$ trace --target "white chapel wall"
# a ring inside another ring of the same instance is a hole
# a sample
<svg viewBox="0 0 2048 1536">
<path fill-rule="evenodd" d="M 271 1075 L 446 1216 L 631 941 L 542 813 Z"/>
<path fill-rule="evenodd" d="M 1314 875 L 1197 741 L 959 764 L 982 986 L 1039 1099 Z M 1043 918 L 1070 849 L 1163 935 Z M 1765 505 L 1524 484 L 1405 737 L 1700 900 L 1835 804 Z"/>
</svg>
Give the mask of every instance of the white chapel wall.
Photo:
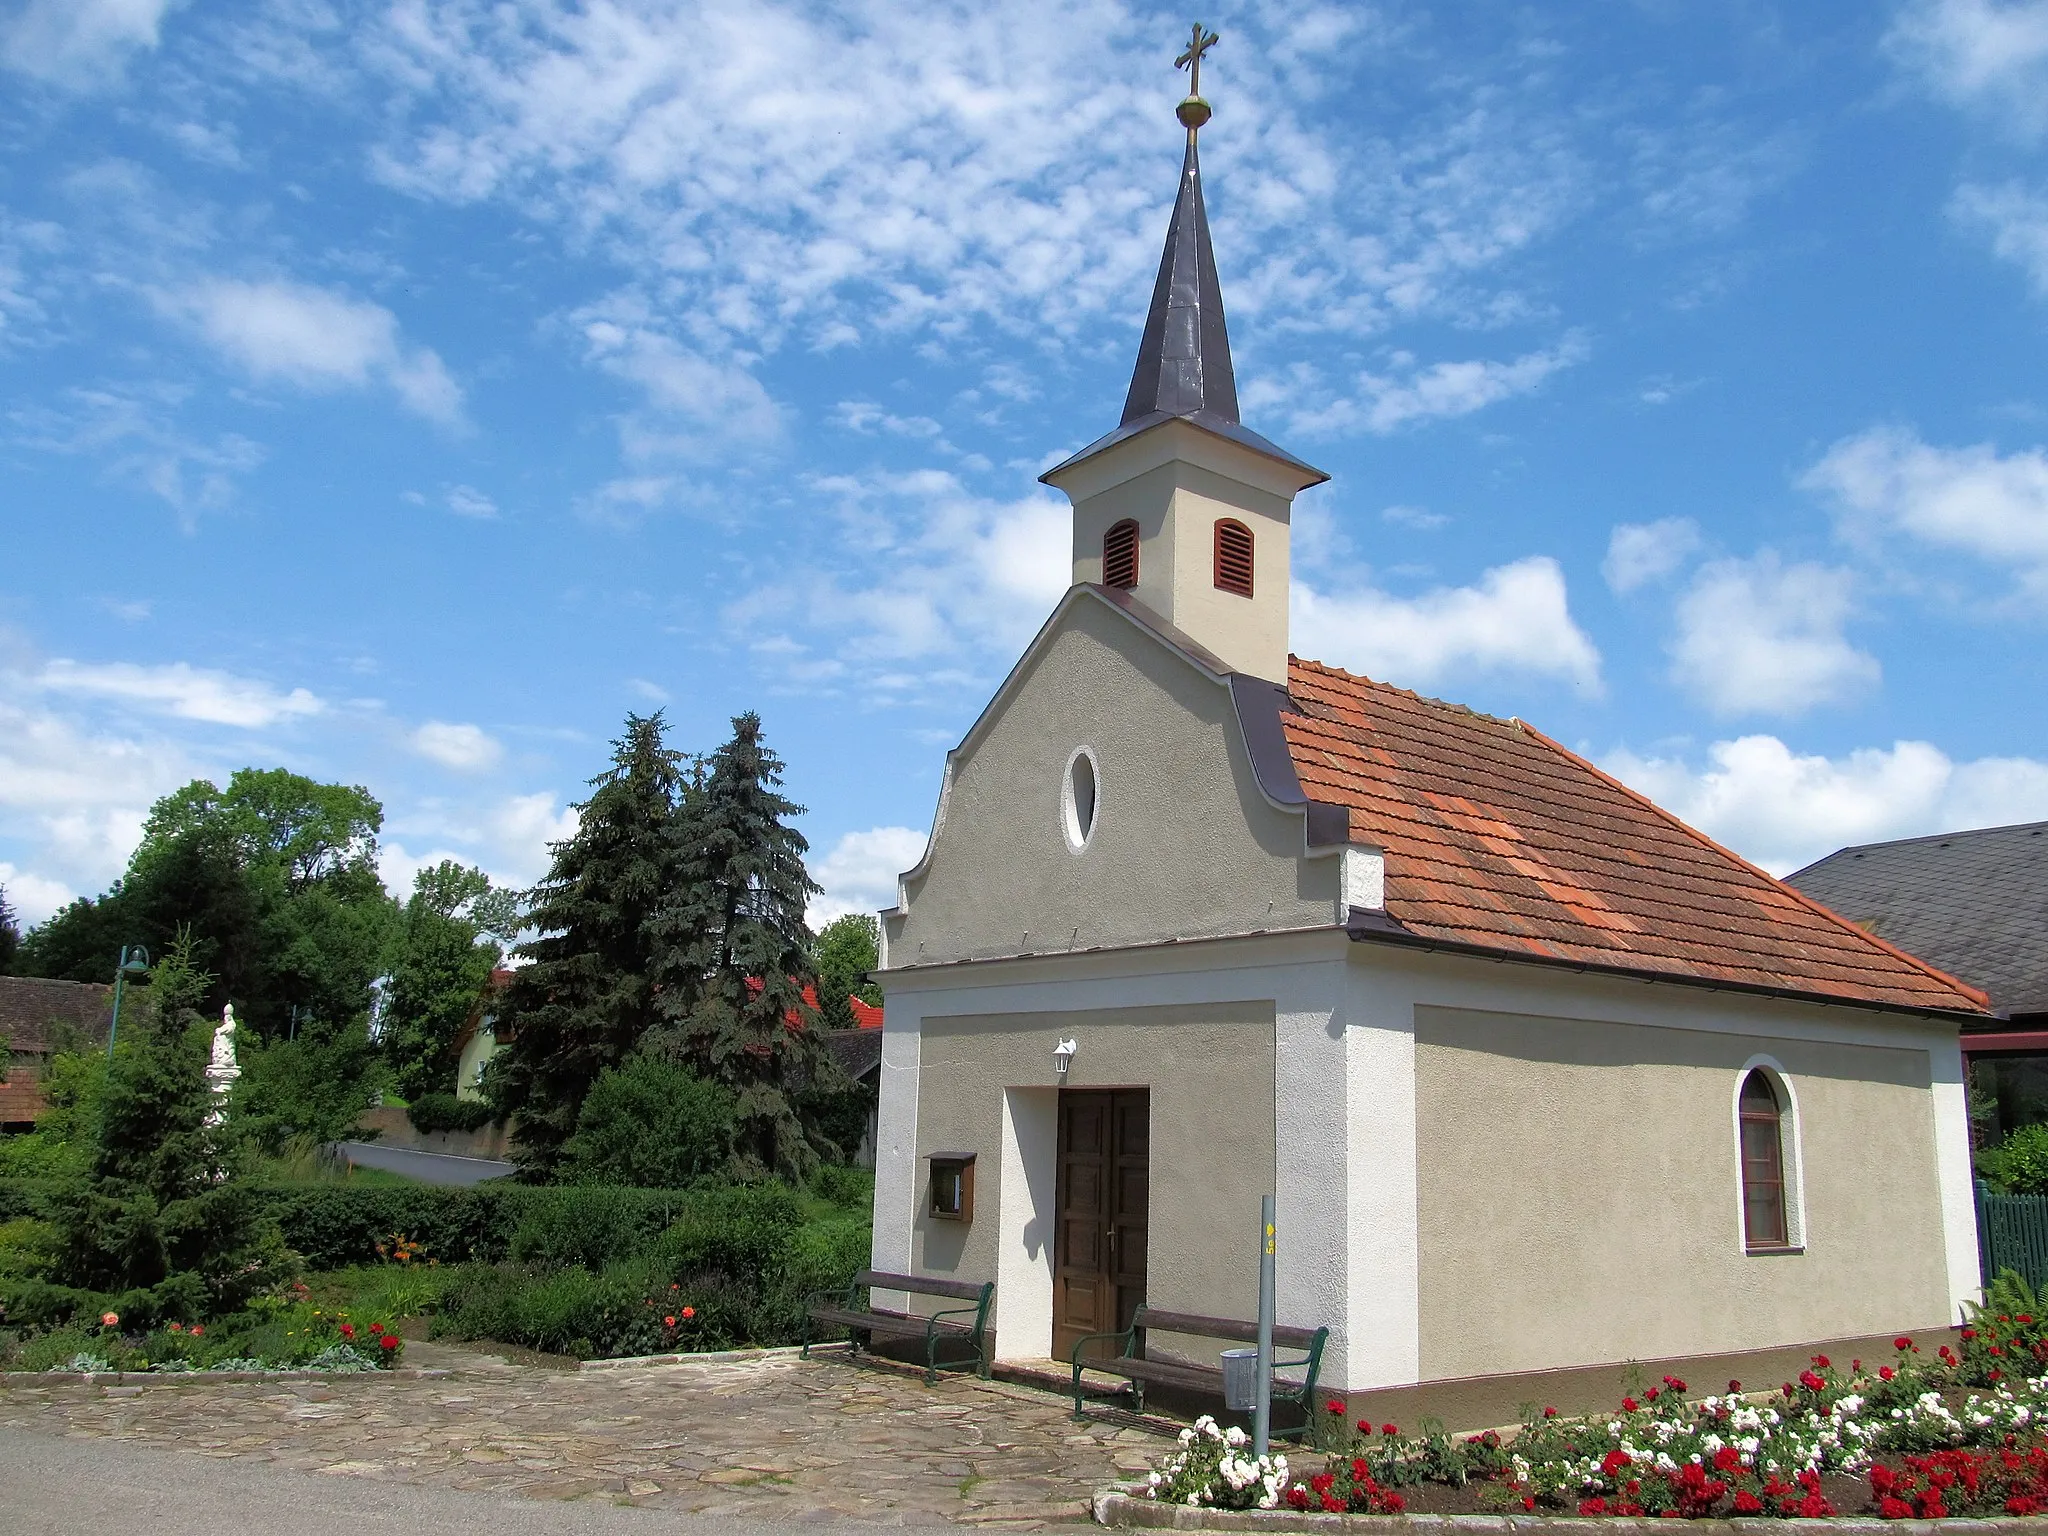
<svg viewBox="0 0 2048 1536">
<path fill-rule="evenodd" d="M 1266 802 L 1252 773 L 1228 690 L 1100 602 L 1075 603 L 969 747 L 959 754 L 927 869 L 907 884 L 908 912 L 889 924 L 890 967 L 1330 924 L 1339 874 L 1335 858 L 1304 859 L 1304 819 Z M 1061 789 L 1073 750 L 1090 747 L 1100 770 L 1095 828 L 1085 850 L 1075 853 L 1063 832 Z"/>
</svg>

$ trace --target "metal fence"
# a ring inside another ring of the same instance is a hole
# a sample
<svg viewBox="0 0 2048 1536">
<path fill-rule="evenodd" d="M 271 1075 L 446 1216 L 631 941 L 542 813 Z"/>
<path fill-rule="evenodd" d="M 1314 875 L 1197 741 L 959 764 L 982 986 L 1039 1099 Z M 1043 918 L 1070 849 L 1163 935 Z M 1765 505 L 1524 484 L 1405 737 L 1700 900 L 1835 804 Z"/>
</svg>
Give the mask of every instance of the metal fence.
<svg viewBox="0 0 2048 1536">
<path fill-rule="evenodd" d="M 2004 1268 L 2018 1272 L 2037 1293 L 2048 1283 L 2048 1197 L 1993 1194 L 1979 1181 L 1976 1192 L 1981 1274 L 1986 1284 Z"/>
</svg>

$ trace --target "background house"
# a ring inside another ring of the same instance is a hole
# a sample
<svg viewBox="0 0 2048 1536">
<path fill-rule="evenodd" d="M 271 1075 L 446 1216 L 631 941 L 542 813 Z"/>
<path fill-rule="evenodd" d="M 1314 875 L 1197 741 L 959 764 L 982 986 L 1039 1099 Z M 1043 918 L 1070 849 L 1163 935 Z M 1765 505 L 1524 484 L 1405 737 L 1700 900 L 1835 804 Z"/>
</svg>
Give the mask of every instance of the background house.
<svg viewBox="0 0 2048 1536">
<path fill-rule="evenodd" d="M 105 1044 L 111 1021 L 113 990 L 112 985 L 0 975 L 0 1045 L 4 1045 L 5 1078 L 0 1083 L 0 1131 L 26 1131 L 48 1105 L 40 1088 L 48 1057 L 56 1051 Z M 129 1006 L 135 1006 L 137 989 L 130 988 Z"/>
<path fill-rule="evenodd" d="M 1873 934 L 1930 962 L 1988 993 L 1996 1019 L 1966 1027 L 1962 1042 L 1978 1097 L 1978 1136 L 1993 1141 L 2017 1126 L 2048 1121 L 2048 821 L 1846 847 L 1787 877 L 1787 882 Z"/>
</svg>

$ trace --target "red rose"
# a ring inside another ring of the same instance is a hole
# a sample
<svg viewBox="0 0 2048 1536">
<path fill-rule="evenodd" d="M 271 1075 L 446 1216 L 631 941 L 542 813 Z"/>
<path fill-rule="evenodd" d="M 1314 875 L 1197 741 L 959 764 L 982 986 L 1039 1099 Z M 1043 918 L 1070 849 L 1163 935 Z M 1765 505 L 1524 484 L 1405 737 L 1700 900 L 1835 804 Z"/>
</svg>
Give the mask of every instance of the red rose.
<svg viewBox="0 0 2048 1536">
<path fill-rule="evenodd" d="M 1824 1369 L 1828 1368 L 1830 1364 L 1829 1357 L 1824 1354 L 1817 1354 L 1813 1359 L 1813 1363 L 1817 1368 Z"/>
<path fill-rule="evenodd" d="M 1626 1452 L 1618 1449 L 1609 1452 L 1601 1463 L 1601 1470 L 1606 1477 L 1613 1479 L 1632 1464 L 1632 1459 Z"/>
<path fill-rule="evenodd" d="M 1800 1384 L 1809 1390 L 1817 1392 L 1823 1390 L 1826 1384 L 1823 1378 L 1809 1370 L 1801 1373 L 1799 1378 Z"/>
<path fill-rule="evenodd" d="M 1882 1380 L 1889 1381 L 1894 1379 L 1895 1373 L 1892 1367 L 1888 1366 L 1880 1367 L 1879 1375 Z"/>
<path fill-rule="evenodd" d="M 1741 1389 L 1741 1384 L 1739 1380 L 1731 1379 L 1728 1383 L 1726 1391 L 1730 1393 L 1738 1393 Z"/>
<path fill-rule="evenodd" d="M 1903 1352 L 1911 1349 L 1912 1341 L 1907 1337 L 1902 1336 L 1894 1339 L 1895 1348 Z"/>
<path fill-rule="evenodd" d="M 1294 1485 L 1287 1490 L 1286 1498 L 1290 1507 L 1299 1511 L 1308 1511 L 1310 1504 L 1310 1496 L 1306 1487 L 1299 1485 Z"/>
<path fill-rule="evenodd" d="M 380 1347 L 387 1351 L 394 1350 L 398 1347 L 399 1339 L 395 1334 L 384 1334 L 379 1339 Z"/>
<path fill-rule="evenodd" d="M 339 1330 L 344 1339 L 353 1340 L 355 1335 L 355 1331 L 352 1325 L 347 1323 L 340 1324 Z"/>
<path fill-rule="evenodd" d="M 1741 1454 L 1732 1446 L 1724 1446 L 1715 1453 L 1714 1462 L 1716 1471 L 1730 1471 L 1739 1468 L 1741 1464 Z"/>
<path fill-rule="evenodd" d="M 1604 1498 L 1597 1496 L 1580 1501 L 1579 1512 L 1581 1516 L 1597 1516 L 1604 1515 L 1607 1511 L 1607 1506 Z"/>
<path fill-rule="evenodd" d="M 672 1315 L 664 1316 L 664 1322 L 665 1326 L 672 1328 L 676 1326 L 677 1321 L 676 1317 Z"/>
<path fill-rule="evenodd" d="M 1655 1402 L 1659 1395 L 1659 1389 L 1655 1387 L 1650 1387 L 1645 1394 L 1645 1400 L 1648 1402 Z"/>
<path fill-rule="evenodd" d="M 1639 1410 L 1639 1405 L 1633 1397 L 1624 1397 L 1621 1406 L 1623 1412 L 1632 1413 Z"/>
<path fill-rule="evenodd" d="M 2020 1314 L 2016 1320 L 2023 1325 L 2032 1325 L 2033 1319 L 2030 1314 Z"/>
<path fill-rule="evenodd" d="M 1965 1341 L 1972 1340 L 1977 1337 L 1976 1329 L 1968 1328 L 1963 1328 L 1960 1333 L 1960 1337 Z"/>
<path fill-rule="evenodd" d="M 1343 1403 L 1334 1399 L 1326 1401 L 1326 1412 L 1335 1415 L 1341 1415 L 1345 1409 Z"/>
<path fill-rule="evenodd" d="M 1553 1406 L 1546 1406 L 1543 1410 L 1543 1417 L 1547 1419 L 1552 1418 L 1557 1416 L 1558 1410 Z"/>
<path fill-rule="evenodd" d="M 694 1308 L 686 1305 L 682 1310 L 680 1315 L 686 1320 L 692 1319 L 695 1315 Z"/>
<path fill-rule="evenodd" d="M 1398 1426 L 1391 1423 L 1386 1423 L 1381 1425 L 1381 1435 L 1389 1437 L 1393 1437 L 1399 1434 Z"/>
<path fill-rule="evenodd" d="M 1755 1514 L 1761 1512 L 1764 1506 L 1756 1494 L 1748 1489 L 1737 1490 L 1734 1501 L 1734 1509 L 1737 1514 Z"/>
</svg>

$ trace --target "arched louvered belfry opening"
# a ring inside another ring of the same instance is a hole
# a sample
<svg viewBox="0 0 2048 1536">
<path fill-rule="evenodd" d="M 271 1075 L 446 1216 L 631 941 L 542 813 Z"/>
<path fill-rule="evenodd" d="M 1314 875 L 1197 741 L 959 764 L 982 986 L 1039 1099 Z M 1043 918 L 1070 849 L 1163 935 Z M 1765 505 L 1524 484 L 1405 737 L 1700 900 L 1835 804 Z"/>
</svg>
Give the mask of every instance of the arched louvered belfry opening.
<svg viewBox="0 0 2048 1536">
<path fill-rule="evenodd" d="M 1253 534 L 1244 524 L 1234 519 L 1218 519 L 1214 526 L 1214 586 L 1218 589 L 1247 597 L 1253 596 Z"/>
<path fill-rule="evenodd" d="M 1738 1105 L 1744 1241 L 1749 1250 L 1783 1249 L 1790 1243 L 1784 1154 L 1783 1107 L 1767 1072 L 1752 1068 L 1742 1084 Z"/>
<path fill-rule="evenodd" d="M 1125 519 L 1112 525 L 1103 536 L 1103 580 L 1105 585 L 1126 590 L 1133 589 L 1138 584 L 1139 561 L 1139 528 L 1135 520 Z"/>
</svg>

